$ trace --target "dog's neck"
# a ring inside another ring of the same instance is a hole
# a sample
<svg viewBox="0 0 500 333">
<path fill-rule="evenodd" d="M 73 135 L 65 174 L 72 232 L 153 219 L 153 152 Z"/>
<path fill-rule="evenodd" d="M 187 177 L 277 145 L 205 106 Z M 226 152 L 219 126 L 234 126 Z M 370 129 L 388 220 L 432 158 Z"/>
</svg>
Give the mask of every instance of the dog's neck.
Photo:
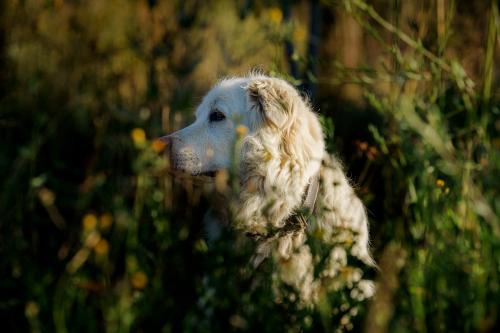
<svg viewBox="0 0 500 333">
<path fill-rule="evenodd" d="M 301 205 L 295 209 L 293 213 L 286 219 L 287 221 L 282 228 L 275 229 L 271 228 L 266 234 L 247 232 L 246 235 L 258 241 L 268 241 L 272 239 L 277 239 L 285 236 L 288 234 L 293 234 L 305 230 L 308 225 L 310 216 L 314 213 L 314 211 L 318 194 L 320 185 L 320 171 L 318 170 L 310 179 L 303 195 L 303 200 Z"/>
</svg>

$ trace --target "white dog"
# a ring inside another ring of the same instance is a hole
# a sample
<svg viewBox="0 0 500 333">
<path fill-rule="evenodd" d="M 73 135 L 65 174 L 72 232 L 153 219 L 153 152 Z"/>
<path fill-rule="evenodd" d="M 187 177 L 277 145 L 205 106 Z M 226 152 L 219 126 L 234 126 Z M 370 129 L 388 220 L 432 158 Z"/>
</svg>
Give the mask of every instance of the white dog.
<svg viewBox="0 0 500 333">
<path fill-rule="evenodd" d="M 368 247 L 368 225 L 364 206 L 356 196 L 344 174 L 339 162 L 325 151 L 324 136 L 317 116 L 295 88 L 281 79 L 253 73 L 247 76 L 222 80 L 206 95 L 196 111 L 196 120 L 190 126 L 162 138 L 170 147 L 173 167 L 196 175 L 231 169 L 235 159 L 239 161 L 237 171 L 240 187 L 235 207 L 235 226 L 253 236 L 259 243 L 254 263 L 258 264 L 268 256 L 274 255 L 281 264 L 280 275 L 284 282 L 296 288 L 301 298 L 306 302 L 313 300 L 322 285 L 314 276 L 314 259 L 305 241 L 308 234 L 314 233 L 327 243 L 348 244 L 352 241 L 351 253 L 367 264 L 374 265 Z M 335 246 L 330 254 L 329 263 L 319 277 L 324 280 L 336 277 L 342 265 L 346 266 L 346 247 Z M 359 272 L 353 279 L 365 283 L 364 292 L 369 297 L 372 289 L 370 282 L 361 280 Z"/>
</svg>

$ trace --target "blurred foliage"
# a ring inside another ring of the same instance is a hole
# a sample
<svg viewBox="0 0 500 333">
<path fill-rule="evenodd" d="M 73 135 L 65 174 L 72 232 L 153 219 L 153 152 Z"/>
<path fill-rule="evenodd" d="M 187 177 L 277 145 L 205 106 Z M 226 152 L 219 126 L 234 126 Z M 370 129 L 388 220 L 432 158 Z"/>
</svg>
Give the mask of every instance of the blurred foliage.
<svg viewBox="0 0 500 333">
<path fill-rule="evenodd" d="M 0 3 L 0 166 L 3 176 L 0 182 L 0 315 L 3 331 L 302 331 L 364 330 L 369 331 L 494 331 L 499 328 L 500 286 L 500 198 L 500 134 L 498 74 L 500 23 L 496 1 L 374 1 L 368 4 L 360 0 L 311 2 L 301 1 L 74 1 L 8 0 Z M 288 77 L 293 83 L 315 85 L 317 94 L 311 96 L 327 130 L 328 148 L 343 157 L 370 212 L 374 254 L 381 268 L 377 274 L 378 294 L 369 304 L 357 302 L 348 291 L 333 293 L 314 309 L 301 307 L 292 298 L 273 299 L 273 260 L 269 260 L 255 272 L 248 264 L 253 247 L 252 241 L 226 228 L 220 241 L 208 244 L 201 224 L 208 206 L 204 183 L 165 174 L 166 161 L 158 154 L 162 148 L 151 139 L 184 125 L 203 93 L 222 75 L 241 75 L 257 66 Z M 318 38 L 312 30 L 316 19 L 322 22 Z"/>
</svg>

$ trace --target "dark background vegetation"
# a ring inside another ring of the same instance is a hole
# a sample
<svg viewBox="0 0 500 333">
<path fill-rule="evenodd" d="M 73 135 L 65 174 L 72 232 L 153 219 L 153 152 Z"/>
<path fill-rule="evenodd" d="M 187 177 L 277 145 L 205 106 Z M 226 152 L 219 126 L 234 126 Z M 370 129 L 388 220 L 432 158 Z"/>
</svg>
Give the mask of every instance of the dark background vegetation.
<svg viewBox="0 0 500 333">
<path fill-rule="evenodd" d="M 500 281 L 499 169 L 500 165 L 499 72 L 499 18 L 497 1 L 426 0 L 422 1 L 383 0 L 307 1 L 162 1 L 100 0 L 78 1 L 9 0 L 0 2 L 0 292 L 1 331 L 165 331 L 334 331 L 340 327 L 357 331 L 472 331 L 491 332 L 499 329 Z M 360 307 L 351 324 L 342 325 L 345 298 L 318 309 L 301 309 L 291 302 L 275 304 L 267 279 L 272 275 L 272 266 L 255 273 L 248 269 L 248 247 L 235 248 L 231 229 L 217 245 L 205 242 L 201 223 L 207 203 L 192 180 L 173 179 L 162 171 L 165 163 L 152 139 L 187 124 L 202 95 L 222 76 L 243 75 L 256 66 L 271 74 L 286 77 L 307 94 L 324 121 L 330 151 L 340 156 L 369 211 L 374 255 L 380 266 L 378 297 Z"/>
</svg>

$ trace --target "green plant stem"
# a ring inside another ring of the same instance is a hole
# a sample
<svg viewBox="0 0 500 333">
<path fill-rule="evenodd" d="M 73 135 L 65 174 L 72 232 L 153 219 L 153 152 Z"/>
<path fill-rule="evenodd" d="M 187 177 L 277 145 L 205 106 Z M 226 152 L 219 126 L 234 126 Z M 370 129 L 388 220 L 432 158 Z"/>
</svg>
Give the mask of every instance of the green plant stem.
<svg viewBox="0 0 500 333">
<path fill-rule="evenodd" d="M 443 70 L 447 72 L 451 72 L 450 66 L 444 61 L 438 57 L 421 45 L 421 43 L 416 41 L 399 29 L 383 18 L 375 11 L 373 7 L 367 4 L 363 1 L 357 0 L 349 0 L 348 2 L 354 5 L 359 9 L 364 12 L 379 24 L 385 29 L 390 32 L 394 34 L 406 44 L 411 47 L 418 51 L 430 60 L 435 63 Z"/>
<path fill-rule="evenodd" d="M 494 51 L 496 46 L 497 32 L 496 22 L 498 19 L 498 10 L 497 6 L 496 1 L 491 1 L 491 6 L 488 23 L 487 42 L 485 61 L 483 92 L 482 96 L 484 104 L 488 104 L 490 100 L 491 96 L 493 76 L 494 58 Z"/>
</svg>

